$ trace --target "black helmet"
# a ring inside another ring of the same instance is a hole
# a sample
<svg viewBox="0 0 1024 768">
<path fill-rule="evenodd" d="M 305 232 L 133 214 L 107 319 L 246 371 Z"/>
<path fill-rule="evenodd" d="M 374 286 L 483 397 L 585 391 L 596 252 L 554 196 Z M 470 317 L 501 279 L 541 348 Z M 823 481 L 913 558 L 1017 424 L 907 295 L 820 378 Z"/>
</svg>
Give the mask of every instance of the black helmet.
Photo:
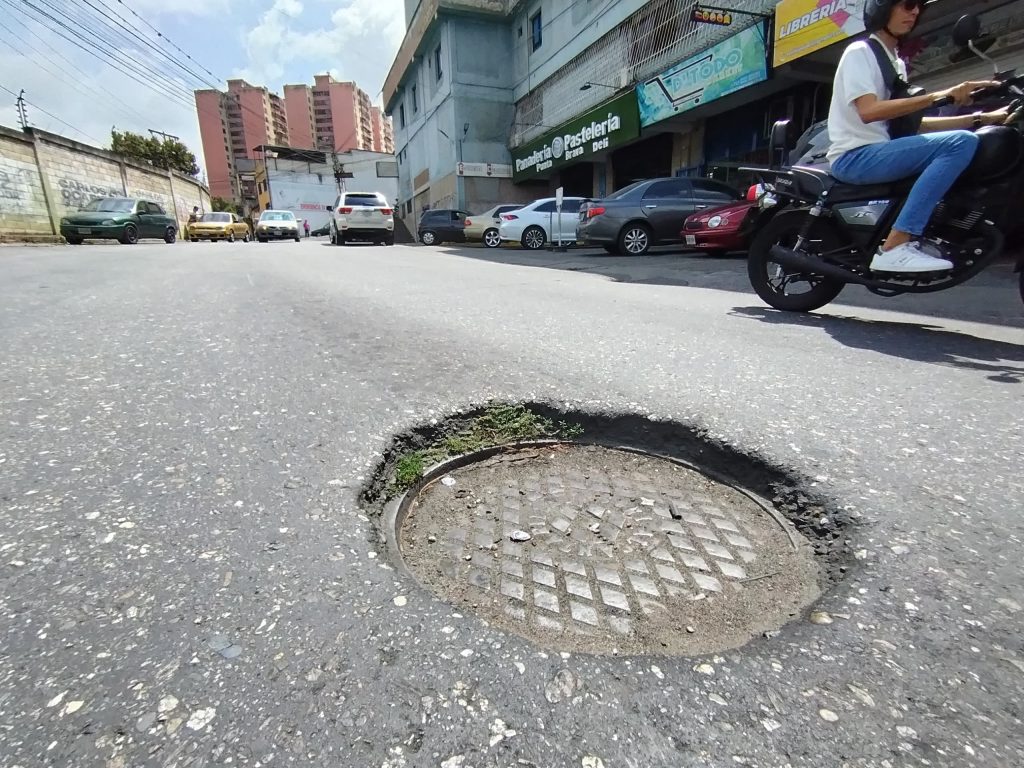
<svg viewBox="0 0 1024 768">
<path fill-rule="evenodd" d="M 872 34 L 884 29 L 888 25 L 892 10 L 901 0 L 865 0 L 863 16 L 864 25 L 868 33 Z M 916 22 L 919 23 L 927 6 L 933 0 L 919 0 L 921 11 Z"/>
</svg>

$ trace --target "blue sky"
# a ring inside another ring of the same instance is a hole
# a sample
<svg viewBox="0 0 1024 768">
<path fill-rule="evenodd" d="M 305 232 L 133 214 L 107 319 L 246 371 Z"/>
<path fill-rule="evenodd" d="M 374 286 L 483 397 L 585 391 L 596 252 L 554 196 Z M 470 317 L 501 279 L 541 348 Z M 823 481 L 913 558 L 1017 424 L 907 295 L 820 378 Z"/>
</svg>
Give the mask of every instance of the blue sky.
<svg viewBox="0 0 1024 768">
<path fill-rule="evenodd" d="M 242 77 L 280 93 L 283 83 L 312 83 L 313 74 L 329 72 L 339 79 L 356 81 L 379 104 L 382 84 L 404 32 L 403 1 L 397 0 L 0 0 L 0 85 L 14 92 L 25 88 L 30 122 L 38 127 L 93 144 L 108 146 L 111 127 L 145 133 L 152 128 L 182 137 L 203 165 L 194 106 L 186 92 L 211 85 L 181 70 L 154 49 L 158 47 L 205 79 L 222 86 L 225 78 Z M 118 72 L 105 62 L 116 48 L 132 76 Z M 0 109 L 0 124 L 11 127 L 18 125 L 13 105 Z M 170 41 L 192 57 L 192 62 L 164 41 Z M 0 90 L 0 101 L 11 102 L 14 98 Z M 59 19 L 63 28 L 43 14 Z M 93 52 L 88 53 L 66 36 Z"/>
</svg>

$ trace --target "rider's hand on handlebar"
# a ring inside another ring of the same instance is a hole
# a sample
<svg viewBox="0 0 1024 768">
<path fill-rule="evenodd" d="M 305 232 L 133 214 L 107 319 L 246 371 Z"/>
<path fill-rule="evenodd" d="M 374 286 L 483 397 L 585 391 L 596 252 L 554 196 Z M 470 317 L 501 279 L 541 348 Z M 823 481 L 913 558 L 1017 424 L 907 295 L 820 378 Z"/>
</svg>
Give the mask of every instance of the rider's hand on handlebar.
<svg viewBox="0 0 1024 768">
<path fill-rule="evenodd" d="M 970 105 L 973 101 L 973 91 L 989 88 L 996 88 L 1002 85 L 996 81 L 968 81 L 935 94 L 939 99 L 949 97 L 958 106 L 965 106 Z"/>
<path fill-rule="evenodd" d="M 982 122 L 986 125 L 1003 125 L 1007 124 L 1011 116 L 1010 108 L 1008 106 L 997 110 L 981 114 Z"/>
</svg>

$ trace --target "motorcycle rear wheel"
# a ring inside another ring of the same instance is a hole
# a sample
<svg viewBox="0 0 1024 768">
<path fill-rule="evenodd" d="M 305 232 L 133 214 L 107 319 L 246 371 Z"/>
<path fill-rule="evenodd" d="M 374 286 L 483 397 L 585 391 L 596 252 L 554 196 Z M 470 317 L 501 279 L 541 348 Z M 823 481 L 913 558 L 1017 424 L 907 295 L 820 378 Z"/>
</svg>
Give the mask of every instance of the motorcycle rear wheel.
<svg viewBox="0 0 1024 768">
<path fill-rule="evenodd" d="M 845 283 L 828 278 L 823 275 L 795 272 L 773 261 L 769 250 L 776 245 L 793 248 L 808 216 L 805 211 L 791 211 L 778 214 L 755 236 L 748 253 L 748 278 L 760 298 L 775 309 L 793 312 L 811 312 L 828 304 L 836 298 L 845 287 Z M 803 250 L 810 255 L 831 251 L 841 247 L 841 239 L 827 222 L 818 220 L 812 228 L 810 237 Z"/>
</svg>

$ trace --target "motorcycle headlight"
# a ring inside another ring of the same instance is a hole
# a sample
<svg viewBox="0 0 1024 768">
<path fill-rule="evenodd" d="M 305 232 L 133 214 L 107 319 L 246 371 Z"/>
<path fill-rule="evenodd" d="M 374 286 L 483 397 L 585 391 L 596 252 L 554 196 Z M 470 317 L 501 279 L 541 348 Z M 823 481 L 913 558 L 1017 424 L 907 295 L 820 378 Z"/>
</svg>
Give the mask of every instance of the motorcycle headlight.
<svg viewBox="0 0 1024 768">
<path fill-rule="evenodd" d="M 707 226 L 712 229 L 717 228 L 723 226 L 728 223 L 728 219 L 726 217 L 719 215 L 715 215 L 710 218 L 707 223 Z"/>
</svg>

